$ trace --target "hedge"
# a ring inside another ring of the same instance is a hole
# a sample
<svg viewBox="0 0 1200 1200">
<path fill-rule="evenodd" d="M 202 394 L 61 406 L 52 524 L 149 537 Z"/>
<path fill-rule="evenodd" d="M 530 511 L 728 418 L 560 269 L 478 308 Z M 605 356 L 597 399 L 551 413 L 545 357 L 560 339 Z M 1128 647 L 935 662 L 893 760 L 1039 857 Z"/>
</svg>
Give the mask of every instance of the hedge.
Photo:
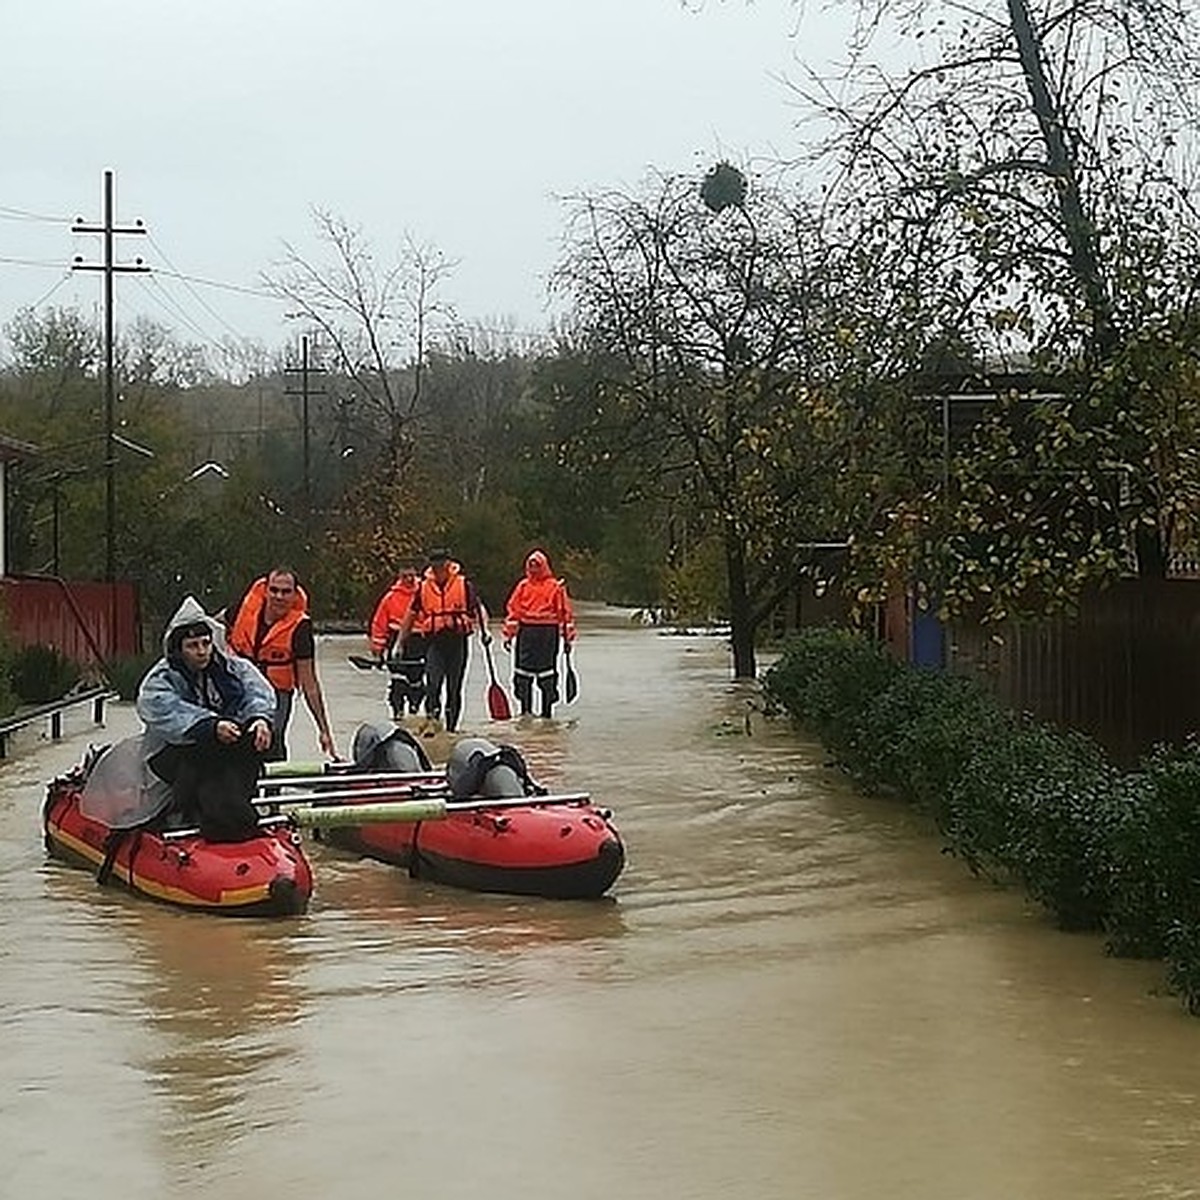
<svg viewBox="0 0 1200 1200">
<path fill-rule="evenodd" d="M 874 640 L 841 630 L 819 627 L 792 637 L 763 679 L 768 712 L 784 713 L 817 736 L 865 791 L 893 795 L 929 814 L 949 850 L 976 872 L 993 880 L 1017 882 L 1065 929 L 1103 931 L 1110 953 L 1166 960 L 1168 983 L 1194 1015 L 1200 1009 L 1200 743 L 1160 748 L 1132 771 L 1119 771 L 1095 742 L 1080 734 L 1061 731 L 1005 708 L 975 681 L 896 662 Z"/>
</svg>

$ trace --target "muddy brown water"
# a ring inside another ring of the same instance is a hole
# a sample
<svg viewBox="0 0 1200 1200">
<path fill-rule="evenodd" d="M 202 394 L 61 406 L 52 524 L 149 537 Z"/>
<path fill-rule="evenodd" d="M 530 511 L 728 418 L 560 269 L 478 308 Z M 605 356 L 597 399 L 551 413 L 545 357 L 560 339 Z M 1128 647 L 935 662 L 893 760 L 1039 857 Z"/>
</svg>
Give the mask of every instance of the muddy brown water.
<svg viewBox="0 0 1200 1200">
<path fill-rule="evenodd" d="M 1096 939 L 1060 934 L 1019 897 L 971 879 L 907 809 L 856 795 L 811 742 L 747 714 L 751 693 L 728 682 L 728 655 L 717 638 L 664 636 L 609 610 L 584 611 L 577 663 L 582 693 L 555 723 L 488 723 L 482 662 L 472 661 L 465 727 L 520 746 L 544 782 L 588 791 L 615 811 L 629 861 L 609 900 L 585 904 L 479 895 L 412 881 L 399 870 L 312 847 L 318 887 L 309 914 L 289 921 L 233 920 L 178 912 L 96 886 L 90 875 L 45 859 L 36 811 L 47 778 L 71 765 L 88 745 L 135 729 L 130 707 L 113 705 L 103 732 L 74 715 L 63 743 L 26 738 L 0 773 L 0 1196 L 129 1200 L 203 1196 L 232 1200 L 366 1200 L 404 1194 L 451 1200 L 796 1200 L 1096 1200 L 1200 1196 L 1200 1024 L 1163 993 L 1161 965 L 1109 959 Z M 361 639 L 322 637 L 319 666 L 342 749 L 360 720 L 382 718 L 384 679 L 345 662 Z M 293 720 L 293 756 L 317 756 L 311 721 L 301 706 Z"/>
</svg>

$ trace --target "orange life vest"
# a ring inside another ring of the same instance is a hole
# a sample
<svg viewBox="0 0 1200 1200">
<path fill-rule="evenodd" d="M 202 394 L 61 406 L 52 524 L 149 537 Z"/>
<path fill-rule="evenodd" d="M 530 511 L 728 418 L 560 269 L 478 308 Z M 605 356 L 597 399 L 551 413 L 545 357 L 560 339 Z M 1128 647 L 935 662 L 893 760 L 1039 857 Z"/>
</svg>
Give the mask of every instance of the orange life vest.
<svg viewBox="0 0 1200 1200">
<path fill-rule="evenodd" d="M 451 563 L 449 575 L 444 586 L 439 586 L 430 568 L 426 570 L 419 588 L 420 608 L 417 620 L 424 619 L 426 632 L 431 636 L 446 630 L 469 635 L 473 630 L 475 624 L 468 610 L 468 598 L 466 581 L 456 563 Z"/>
<path fill-rule="evenodd" d="M 292 605 L 284 617 L 267 628 L 260 641 L 258 637 L 261 615 L 266 601 L 267 577 L 262 577 L 252 585 L 242 602 L 227 638 L 229 648 L 253 662 L 278 691 L 293 691 L 298 687 L 292 641 L 296 627 L 307 615 L 307 595 L 298 584 Z"/>
</svg>

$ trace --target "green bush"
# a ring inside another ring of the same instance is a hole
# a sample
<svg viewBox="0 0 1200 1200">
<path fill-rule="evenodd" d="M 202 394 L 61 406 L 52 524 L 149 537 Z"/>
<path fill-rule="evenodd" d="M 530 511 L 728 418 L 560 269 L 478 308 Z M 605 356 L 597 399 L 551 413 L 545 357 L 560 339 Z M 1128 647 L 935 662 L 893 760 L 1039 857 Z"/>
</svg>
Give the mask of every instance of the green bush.
<svg viewBox="0 0 1200 1200">
<path fill-rule="evenodd" d="M 125 656 L 114 660 L 108 664 L 107 677 L 109 686 L 116 690 L 121 700 L 132 700 L 136 698 L 137 691 L 142 678 L 157 659 L 157 654 L 143 653 L 137 655 Z"/>
<path fill-rule="evenodd" d="M 961 778 L 970 785 L 951 796 L 950 806 L 958 808 L 958 825 L 971 839 L 975 852 L 989 857 L 1000 871 L 1020 882 L 1029 895 L 1043 904 L 1063 929 L 1092 930 L 1103 928 L 1108 920 L 1112 896 L 1111 838 L 1120 818 L 1121 778 L 1095 743 L 1082 735 L 1059 732 L 1026 717 L 999 723 L 998 736 L 984 738 L 985 752 L 974 756 Z M 964 807 L 968 790 L 974 807 Z"/>
<path fill-rule="evenodd" d="M 46 703 L 63 698 L 81 679 L 81 671 L 78 665 L 54 647 L 36 644 L 23 647 L 13 652 L 9 662 L 9 676 L 13 690 L 21 703 L 29 704 Z"/>
<path fill-rule="evenodd" d="M 1147 957 L 1174 957 L 1173 947 L 1197 946 L 1197 938 L 1183 935 L 1180 927 L 1200 928 L 1200 745 L 1193 742 L 1179 749 L 1164 748 L 1149 757 L 1129 783 L 1136 796 L 1114 836 L 1116 871 L 1114 883 L 1114 910 L 1110 933 L 1110 947 L 1117 953 Z M 1200 998 L 1200 957 L 1189 972 L 1196 977 L 1196 994 Z"/>
<path fill-rule="evenodd" d="M 822 627 L 803 631 L 786 642 L 780 657 L 764 676 L 764 690 L 769 712 L 782 709 L 819 736 L 830 748 L 847 758 L 846 765 L 853 769 L 856 723 L 872 698 L 896 678 L 902 668 L 880 646 L 861 635 Z"/>
<path fill-rule="evenodd" d="M 858 716 L 851 739 L 853 756 L 870 787 L 898 792 L 923 811 L 928 812 L 942 827 L 944 800 L 964 766 L 972 748 L 981 737 L 992 736 L 1000 716 L 995 701 L 975 681 L 930 670 L 896 670 L 881 692 L 866 695 L 866 709 Z"/>
</svg>

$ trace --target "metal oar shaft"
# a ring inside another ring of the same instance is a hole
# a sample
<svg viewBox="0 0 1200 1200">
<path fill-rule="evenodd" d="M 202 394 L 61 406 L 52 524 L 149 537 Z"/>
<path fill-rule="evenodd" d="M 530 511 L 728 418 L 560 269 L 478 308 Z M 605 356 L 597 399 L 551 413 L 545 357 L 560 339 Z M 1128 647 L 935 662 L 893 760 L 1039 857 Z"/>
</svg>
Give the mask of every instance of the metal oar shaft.
<svg viewBox="0 0 1200 1200">
<path fill-rule="evenodd" d="M 263 770 L 267 779 L 321 779 L 336 778 L 341 775 L 425 775 L 438 773 L 419 770 L 412 772 L 403 772 L 403 770 L 373 770 L 367 773 L 353 762 L 324 762 L 318 758 L 298 758 L 285 762 L 268 762 Z"/>
<path fill-rule="evenodd" d="M 261 805 L 268 802 L 281 813 L 297 818 L 300 825 L 347 826 L 389 822 L 409 822 L 441 819 L 456 813 L 554 805 L 578 805 L 590 802 L 590 793 L 578 792 L 542 796 L 485 798 L 456 802 L 440 797 L 424 797 L 401 799 L 397 793 L 392 793 L 393 799 L 385 799 L 385 793 L 375 793 L 370 800 L 360 803 L 330 803 L 329 793 L 290 797 L 281 802 L 256 801 Z M 358 792 L 353 795 L 361 798 L 364 793 Z"/>
<path fill-rule="evenodd" d="M 259 780 L 259 788 L 280 788 L 298 786 L 313 788 L 345 788 L 358 781 L 366 785 L 387 784 L 446 785 L 445 772 L 435 771 L 407 772 L 372 771 L 356 774 L 349 772 L 327 773 L 317 773 L 305 775 L 269 775 Z"/>
<path fill-rule="evenodd" d="M 280 806 L 301 801 L 318 803 L 335 804 L 347 801 L 367 802 L 373 800 L 430 799 L 448 799 L 450 795 L 448 787 L 443 783 L 436 786 L 398 783 L 364 787 L 335 789 L 305 789 L 256 796 L 253 801 L 258 806 Z"/>
</svg>

